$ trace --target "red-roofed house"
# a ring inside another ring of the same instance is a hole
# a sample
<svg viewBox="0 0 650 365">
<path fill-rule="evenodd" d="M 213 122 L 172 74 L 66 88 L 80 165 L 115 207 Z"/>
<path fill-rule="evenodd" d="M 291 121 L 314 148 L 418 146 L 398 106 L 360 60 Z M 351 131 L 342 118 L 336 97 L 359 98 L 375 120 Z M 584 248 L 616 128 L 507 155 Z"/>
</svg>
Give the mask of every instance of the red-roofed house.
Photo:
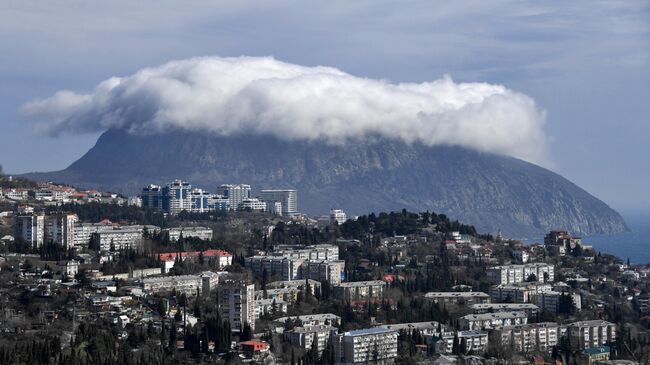
<svg viewBox="0 0 650 365">
<path fill-rule="evenodd" d="M 262 341 L 257 341 L 251 340 L 249 341 L 244 341 L 239 343 L 242 352 L 246 355 L 250 357 L 261 353 L 269 351 L 269 344 Z"/>
<path fill-rule="evenodd" d="M 184 261 L 188 259 L 198 261 L 199 257 L 202 255 L 204 259 L 211 263 L 215 263 L 219 269 L 221 269 L 232 264 L 232 255 L 226 251 L 218 249 L 211 249 L 202 252 L 200 251 L 190 251 L 166 253 L 159 254 L 159 260 L 161 261 L 163 273 L 167 273 L 174 265 L 177 259 Z"/>
</svg>

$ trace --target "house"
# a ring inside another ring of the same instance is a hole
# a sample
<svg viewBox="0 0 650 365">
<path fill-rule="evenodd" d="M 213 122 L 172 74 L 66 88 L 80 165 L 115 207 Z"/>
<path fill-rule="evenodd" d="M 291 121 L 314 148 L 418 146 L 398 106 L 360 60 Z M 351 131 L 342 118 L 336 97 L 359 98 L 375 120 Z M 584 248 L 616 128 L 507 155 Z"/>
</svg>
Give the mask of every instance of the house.
<svg viewBox="0 0 650 365">
<path fill-rule="evenodd" d="M 269 344 L 262 341 L 257 341 L 251 340 L 249 341 L 244 341 L 239 343 L 240 349 L 247 357 L 251 357 L 265 353 L 269 351 Z"/>
</svg>

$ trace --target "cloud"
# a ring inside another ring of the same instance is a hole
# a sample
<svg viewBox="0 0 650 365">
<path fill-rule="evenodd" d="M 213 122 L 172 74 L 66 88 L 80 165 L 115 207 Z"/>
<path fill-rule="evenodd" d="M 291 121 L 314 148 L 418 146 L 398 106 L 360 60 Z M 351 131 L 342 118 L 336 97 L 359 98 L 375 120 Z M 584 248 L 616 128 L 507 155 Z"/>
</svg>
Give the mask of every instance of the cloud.
<svg viewBox="0 0 650 365">
<path fill-rule="evenodd" d="M 203 57 L 169 62 L 161 66 L 143 69 L 128 77 L 114 77 L 101 82 L 91 93 L 81 94 L 69 91 L 59 91 L 49 98 L 31 101 L 21 107 L 22 114 L 36 123 L 38 130 L 50 134 L 95 132 L 120 127 L 134 133 L 155 133 L 178 129 L 210 132 L 225 136 L 246 133 L 269 134 L 285 139 L 322 140 L 335 144 L 376 136 L 432 145 L 458 145 L 482 151 L 509 155 L 537 163 L 546 163 L 546 139 L 543 130 L 544 114 L 531 98 L 500 85 L 481 83 L 457 83 L 447 76 L 435 81 L 419 83 L 392 83 L 388 81 L 356 77 L 331 67 L 308 67 L 281 62 L 269 57 L 240 57 L 234 58 Z"/>
</svg>

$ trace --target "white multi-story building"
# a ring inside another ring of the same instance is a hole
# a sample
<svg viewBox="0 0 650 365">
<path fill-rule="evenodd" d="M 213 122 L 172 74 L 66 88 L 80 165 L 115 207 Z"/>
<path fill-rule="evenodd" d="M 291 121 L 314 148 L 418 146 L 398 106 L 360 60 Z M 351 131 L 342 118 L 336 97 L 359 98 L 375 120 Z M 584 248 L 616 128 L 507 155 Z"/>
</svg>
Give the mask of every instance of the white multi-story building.
<svg viewBox="0 0 650 365">
<path fill-rule="evenodd" d="M 274 256 L 281 256 L 291 258 L 298 258 L 308 260 L 339 260 L 339 250 L 338 246 L 329 244 L 321 244 L 319 245 L 304 246 L 294 245 L 277 245 L 271 255 Z"/>
<path fill-rule="evenodd" d="M 91 239 L 93 234 L 103 231 L 109 231 L 114 229 L 113 224 L 109 221 L 105 221 L 98 223 L 78 223 L 75 225 L 74 236 L 74 245 L 77 247 L 87 247 Z"/>
<path fill-rule="evenodd" d="M 68 213 L 56 213 L 47 217 L 46 222 L 46 231 L 45 233 L 46 241 L 52 241 L 52 242 L 67 248 L 72 248 L 75 244 L 75 228 L 78 218 L 76 214 Z"/>
<path fill-rule="evenodd" d="M 181 235 L 185 238 L 190 237 L 197 238 L 203 240 L 211 240 L 213 236 L 213 230 L 209 228 L 205 227 L 176 227 L 162 230 L 163 235 L 167 236 L 170 242 L 176 242 L 180 239 Z"/>
<path fill-rule="evenodd" d="M 525 324 L 528 322 L 528 316 L 526 312 L 516 311 L 518 312 L 499 312 L 495 313 L 473 314 L 467 315 L 459 318 L 458 321 L 460 328 L 468 330 L 476 330 L 489 329 L 502 326 Z"/>
<path fill-rule="evenodd" d="M 313 326 L 324 325 L 338 327 L 341 322 L 341 318 L 337 315 L 330 313 L 321 313 L 319 314 L 305 315 L 289 317 L 282 317 L 275 320 L 274 322 L 280 325 L 284 325 L 288 319 L 297 320 L 304 326 Z"/>
<path fill-rule="evenodd" d="M 234 280 L 230 279 L 222 283 L 218 287 L 218 305 L 219 311 L 222 317 L 230 322 L 231 327 L 233 331 L 237 332 L 241 331 L 246 322 L 253 330 L 255 327 L 255 308 L 254 285 L 242 280 Z"/>
<path fill-rule="evenodd" d="M 345 212 L 343 210 L 339 209 L 331 209 L 330 212 L 330 224 L 337 223 L 338 225 L 342 225 L 347 220 L 347 216 Z"/>
<path fill-rule="evenodd" d="M 348 302 L 366 301 L 379 299 L 383 297 L 383 292 L 386 286 L 386 282 L 379 280 L 372 281 L 344 282 L 333 287 L 335 298 Z"/>
<path fill-rule="evenodd" d="M 285 337 L 289 343 L 306 351 L 310 351 L 313 348 L 314 344 L 319 355 L 324 351 L 332 334 L 336 334 L 337 330 L 336 328 L 328 325 L 316 325 L 314 326 L 304 326 L 296 327 L 292 330 L 288 331 L 284 333 Z"/>
<path fill-rule="evenodd" d="M 311 279 L 319 281 L 326 281 L 332 285 L 336 285 L 340 283 L 345 271 L 345 261 L 341 260 L 311 260 L 306 262 L 307 268 L 306 273 L 303 268 L 302 276 L 306 279 Z"/>
<path fill-rule="evenodd" d="M 528 263 L 530 255 L 526 250 L 513 250 L 512 253 L 513 258 L 518 262 L 523 264 Z"/>
<path fill-rule="evenodd" d="M 554 281 L 554 265 L 543 263 L 527 263 L 529 264 L 496 266 L 488 269 L 487 274 L 488 279 L 495 284 L 502 284 L 500 285 L 521 283 L 533 278 L 535 282 L 544 283 L 550 283 Z"/>
<path fill-rule="evenodd" d="M 260 199 L 268 203 L 271 202 L 280 202 L 282 206 L 282 215 L 293 215 L 298 212 L 297 207 L 297 191 L 293 189 L 266 189 L 261 191 L 260 195 Z"/>
<path fill-rule="evenodd" d="M 571 323 L 567 327 L 567 332 L 570 344 L 575 349 L 580 350 L 607 345 L 616 340 L 616 332 L 617 334 L 616 324 L 602 320 L 590 320 Z"/>
<path fill-rule="evenodd" d="M 244 200 L 251 198 L 251 186 L 246 184 L 223 184 L 217 187 L 217 195 L 220 195 L 227 199 L 229 203 L 230 209 L 236 210 Z"/>
<path fill-rule="evenodd" d="M 261 299 L 255 299 L 255 318 L 258 319 L 265 315 L 272 315 L 285 314 L 287 313 L 288 305 L 284 300 L 277 298 L 269 298 L 267 299 L 263 298 Z"/>
<path fill-rule="evenodd" d="M 155 226 L 149 226 L 133 225 L 129 226 L 113 227 L 113 229 L 107 230 L 101 230 L 91 235 L 91 240 L 95 248 L 101 251 L 118 251 L 128 249 L 138 250 L 141 249 L 145 230 L 153 233 L 160 231 L 160 228 Z"/>
<path fill-rule="evenodd" d="M 45 216 L 42 214 L 26 214 L 24 215 L 20 215 L 15 218 L 15 237 L 22 240 L 34 248 L 38 248 L 43 245 L 45 237 Z"/>
<path fill-rule="evenodd" d="M 187 211 L 190 212 L 192 206 L 191 193 L 192 187 L 190 183 L 177 179 L 167 184 L 162 190 L 162 209 L 172 215 L 176 215 L 183 211 Z"/>
<path fill-rule="evenodd" d="M 514 285 L 497 285 L 490 288 L 490 297 L 493 302 L 527 303 L 531 301 L 533 295 L 546 292 L 552 291 L 552 286 L 549 284 L 527 283 L 521 283 Z"/>
<path fill-rule="evenodd" d="M 147 278 L 141 279 L 142 288 L 145 292 L 152 293 L 165 293 L 175 291 L 179 294 L 183 293 L 187 295 L 196 295 L 202 288 L 202 279 L 197 275 L 181 275 L 177 276 L 171 276 Z"/>
<path fill-rule="evenodd" d="M 392 363 L 397 356 L 397 346 L 398 332 L 394 330 L 381 328 L 376 327 L 345 332 L 337 335 L 333 337 L 335 353 L 340 363 L 347 364 L 359 364 L 364 363 L 383 364 Z"/>
<path fill-rule="evenodd" d="M 516 352 L 524 353 L 540 351 L 551 351 L 553 347 L 557 345 L 567 328 L 554 322 L 544 322 L 542 323 L 537 323 L 509 326 L 504 326 L 494 329 L 491 335 L 495 345 L 511 349 Z"/>
<path fill-rule="evenodd" d="M 238 207 L 238 210 L 247 211 L 251 211 L 262 212 L 267 211 L 267 203 L 258 199 L 259 198 L 244 198 Z"/>
<path fill-rule="evenodd" d="M 439 336 L 432 337 L 436 353 L 449 354 L 453 353 L 454 339 L 457 339 L 457 344 L 464 353 L 484 353 L 487 349 L 489 339 L 488 336 L 488 332 L 471 330 L 465 330 L 467 331 L 449 332 L 443 333 Z"/>
</svg>

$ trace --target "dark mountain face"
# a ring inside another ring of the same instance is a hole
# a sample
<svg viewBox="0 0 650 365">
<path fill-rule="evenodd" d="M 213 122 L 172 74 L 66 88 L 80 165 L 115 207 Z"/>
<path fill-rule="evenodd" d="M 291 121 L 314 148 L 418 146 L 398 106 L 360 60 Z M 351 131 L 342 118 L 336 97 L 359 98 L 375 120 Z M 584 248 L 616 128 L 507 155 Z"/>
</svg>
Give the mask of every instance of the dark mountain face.
<svg viewBox="0 0 650 365">
<path fill-rule="evenodd" d="M 447 146 L 430 147 L 385 140 L 350 142 L 343 146 L 333 146 L 321 142 L 285 141 L 267 136 L 221 137 L 205 133 L 180 132 L 157 135 L 134 135 L 118 130 L 111 130 L 104 133 L 93 148 L 64 171 L 31 175 L 29 177 L 134 194 L 148 183 L 163 183 L 177 177 L 212 191 L 221 183 L 250 183 L 255 190 L 266 188 L 298 188 L 299 211 L 322 215 L 332 207 L 341 208 L 352 214 L 405 209 L 417 211 L 432 210 L 474 225 L 482 232 L 495 232 L 499 229 L 511 237 L 539 234 L 554 228 L 563 228 L 578 234 L 616 233 L 628 229 L 620 215 L 604 203 L 561 176 L 538 166 L 513 158 Z"/>
</svg>

